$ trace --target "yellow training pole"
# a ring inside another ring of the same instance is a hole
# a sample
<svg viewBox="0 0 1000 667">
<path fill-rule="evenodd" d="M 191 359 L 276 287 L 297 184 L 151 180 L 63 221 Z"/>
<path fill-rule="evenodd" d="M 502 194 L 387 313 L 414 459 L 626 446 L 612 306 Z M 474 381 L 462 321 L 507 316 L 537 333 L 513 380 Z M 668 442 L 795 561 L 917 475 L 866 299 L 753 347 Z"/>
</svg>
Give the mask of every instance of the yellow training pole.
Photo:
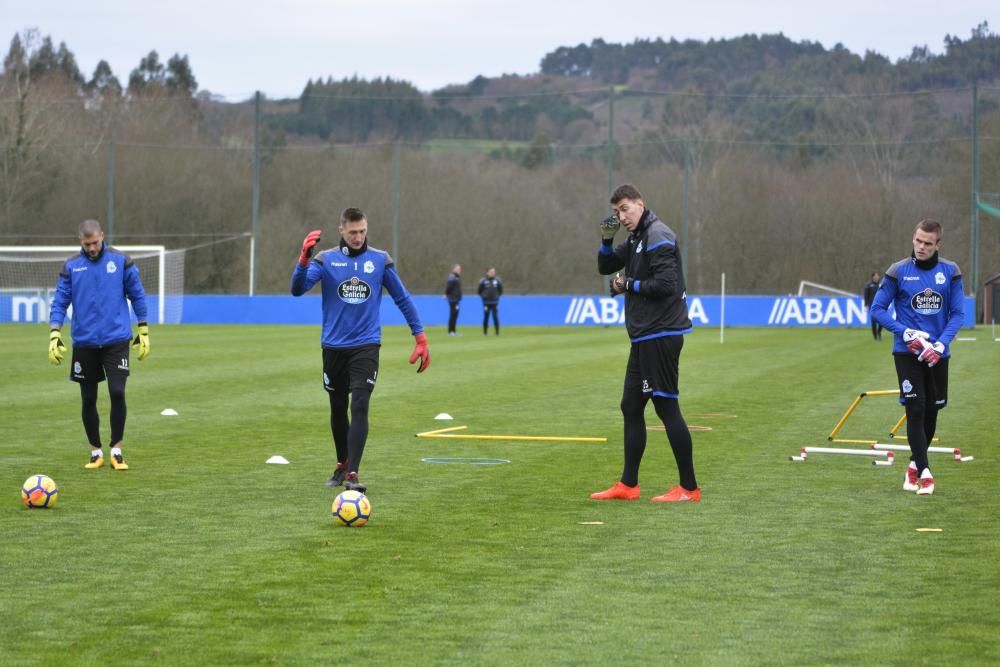
<svg viewBox="0 0 1000 667">
<path fill-rule="evenodd" d="M 855 410 L 865 395 L 865 393 L 860 393 L 854 400 L 847 410 L 840 419 L 835 426 L 828 437 L 828 440 L 833 440 L 848 418 Z"/>
<path fill-rule="evenodd" d="M 467 428 L 467 426 L 459 426 L 455 427 L 451 427 L 434 430 L 415 434 L 415 437 L 432 437 L 438 434 L 444 433 L 452 431 L 462 430 Z"/>
<path fill-rule="evenodd" d="M 869 396 L 876 396 L 898 394 L 898 390 L 873 390 L 860 393 L 855 399 L 828 436 L 828 440 L 834 441 L 836 435 L 850 416 L 857 408 L 864 397 Z M 856 441 L 855 442 L 869 443 L 872 441 Z"/>
<path fill-rule="evenodd" d="M 905 412 L 900 418 L 895 425 L 891 430 L 889 434 L 890 438 L 895 438 L 897 433 L 902 426 L 906 420 L 906 416 Z"/>
<path fill-rule="evenodd" d="M 490 440 L 529 441 L 560 441 L 583 442 L 607 442 L 607 438 L 560 436 L 530 436 L 475 434 L 459 434 L 450 432 L 467 428 L 466 426 L 462 426 L 419 433 L 415 437 L 430 438 L 444 438 Z"/>
<path fill-rule="evenodd" d="M 468 439 L 491 440 L 522 441 L 561 441 L 584 442 L 607 442 L 607 438 L 579 437 L 545 436 L 526 436 L 504 435 L 468 434 L 434 434 L 430 435 L 424 434 L 418 437 L 431 438 L 447 438 Z"/>
<path fill-rule="evenodd" d="M 890 432 L 890 437 L 895 438 L 899 430 L 906 421 L 906 416 L 905 411 L 904 413 L 896 424 Z M 939 437 L 934 437 L 932 441 L 935 442 L 939 441 Z"/>
</svg>

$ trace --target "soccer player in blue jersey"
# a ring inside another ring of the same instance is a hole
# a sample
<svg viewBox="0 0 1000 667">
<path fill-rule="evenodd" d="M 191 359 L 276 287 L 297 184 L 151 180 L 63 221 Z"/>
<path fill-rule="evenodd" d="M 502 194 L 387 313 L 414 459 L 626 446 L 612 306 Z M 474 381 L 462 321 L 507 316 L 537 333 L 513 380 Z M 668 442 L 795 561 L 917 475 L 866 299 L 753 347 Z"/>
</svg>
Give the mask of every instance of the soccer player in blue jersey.
<svg viewBox="0 0 1000 667">
<path fill-rule="evenodd" d="M 138 321 L 138 332 L 132 345 L 140 361 L 145 359 L 150 350 L 146 299 L 138 270 L 130 257 L 105 244 L 103 232 L 97 220 L 85 220 L 79 225 L 80 253 L 65 262 L 60 272 L 55 293 L 50 306 L 50 324 L 49 361 L 56 366 L 61 363 L 65 348 L 61 334 L 68 307 L 72 304 L 72 364 L 70 380 L 79 383 L 82 397 L 82 421 L 91 448 L 90 459 L 84 468 L 97 469 L 104 465 L 104 460 L 97 407 L 98 384 L 106 378 L 111 403 L 110 412 L 111 431 L 110 454 L 111 467 L 116 470 L 128 470 L 122 452 L 126 414 L 125 387 L 129 372 L 129 342 L 132 338 L 129 301 Z"/>
<path fill-rule="evenodd" d="M 321 230 L 311 231 L 306 237 L 291 279 L 292 296 L 300 296 L 321 282 L 323 315 L 322 344 L 324 389 L 328 392 L 331 413 L 330 422 L 338 463 L 326 486 L 344 485 L 345 489 L 365 492 L 368 488 L 358 480 L 358 472 L 369 430 L 369 401 L 376 384 L 381 336 L 380 306 L 383 290 L 387 291 L 405 318 L 415 339 L 415 348 L 409 360 L 412 365 L 419 360 L 418 373 L 425 371 L 430 363 L 427 338 L 415 307 L 387 252 L 367 245 L 368 222 L 364 212 L 357 208 L 347 208 L 340 217 L 339 230 L 341 238 L 338 248 L 312 254 L 321 236 Z"/>
<path fill-rule="evenodd" d="M 614 214 L 601 223 L 602 242 L 597 259 L 599 273 L 605 275 L 624 270 L 611 281 L 611 295 L 625 294 L 625 322 L 631 345 L 620 406 L 624 420 L 624 466 L 620 480 L 608 489 L 590 495 L 595 500 L 634 500 L 640 497 L 638 474 L 647 439 L 645 408 L 650 399 L 665 429 L 678 468 L 680 484 L 651 499 L 655 502 L 700 502 L 701 494 L 695 476 L 691 436 L 679 407 L 679 360 L 685 334 L 692 331 L 686 300 L 685 283 L 676 235 L 645 204 L 639 191 L 631 185 L 621 185 L 610 199 Z M 614 236 L 621 225 L 630 233 L 622 244 L 614 246 Z"/>
<path fill-rule="evenodd" d="M 924 220 L 917 224 L 912 240 L 913 251 L 910 256 L 894 263 L 887 270 L 871 307 L 870 315 L 894 334 L 893 354 L 900 390 L 900 401 L 905 407 L 908 441 L 911 451 L 911 459 L 905 474 L 903 489 L 921 495 L 931 495 L 936 485 L 928 463 L 928 448 L 935 434 L 939 411 L 947 405 L 948 371 L 950 347 L 964 321 L 964 293 L 962 275 L 957 264 L 939 256 L 942 228 L 938 221 Z M 895 309 L 895 320 L 887 310 L 891 304 Z"/>
</svg>

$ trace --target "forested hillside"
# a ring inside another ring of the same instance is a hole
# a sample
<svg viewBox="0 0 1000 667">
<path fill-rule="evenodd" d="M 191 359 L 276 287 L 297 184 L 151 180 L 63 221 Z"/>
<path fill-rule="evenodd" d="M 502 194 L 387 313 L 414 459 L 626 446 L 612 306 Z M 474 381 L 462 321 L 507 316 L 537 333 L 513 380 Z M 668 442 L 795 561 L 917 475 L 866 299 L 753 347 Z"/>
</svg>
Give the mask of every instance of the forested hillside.
<svg viewBox="0 0 1000 667">
<path fill-rule="evenodd" d="M 829 50 L 815 42 L 795 42 L 783 35 L 753 35 L 712 41 L 640 39 L 625 45 L 595 40 L 588 46 L 560 47 L 543 57 L 538 74 L 487 79 L 480 76 L 465 85 L 455 85 L 433 92 L 427 100 L 407 81 L 319 80 L 306 82 L 297 112 L 272 115 L 269 122 L 290 131 L 348 142 L 361 142 L 400 139 L 408 141 L 450 137 L 528 141 L 541 133 L 554 140 L 601 141 L 596 124 L 590 123 L 590 132 L 580 129 L 580 121 L 594 120 L 593 106 L 607 100 L 609 85 L 624 93 L 697 93 L 709 96 L 710 108 L 734 119 L 749 137 L 791 136 L 816 131 L 820 103 L 809 96 L 902 93 L 1000 82 L 1000 35 L 992 34 L 986 22 L 974 29 L 968 39 L 945 36 L 943 54 L 934 54 L 925 46 L 915 47 L 909 56 L 893 63 L 879 53 L 854 54 L 838 44 Z M 765 98 L 799 96 L 796 113 L 778 115 Z"/>
</svg>

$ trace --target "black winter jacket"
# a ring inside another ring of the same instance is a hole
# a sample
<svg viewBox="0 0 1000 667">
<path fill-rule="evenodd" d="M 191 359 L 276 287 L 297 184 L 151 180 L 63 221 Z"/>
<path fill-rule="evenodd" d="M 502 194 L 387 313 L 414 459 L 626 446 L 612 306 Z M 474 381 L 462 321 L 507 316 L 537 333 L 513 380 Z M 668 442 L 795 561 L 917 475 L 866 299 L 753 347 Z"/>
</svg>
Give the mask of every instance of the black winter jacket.
<svg viewBox="0 0 1000 667">
<path fill-rule="evenodd" d="M 462 289 L 459 274 L 453 272 L 448 275 L 445 294 L 449 303 L 459 303 L 462 299 Z"/>
<path fill-rule="evenodd" d="M 630 233 L 623 243 L 614 248 L 611 241 L 603 243 L 598 255 L 598 269 L 603 276 L 623 270 L 627 280 L 625 298 L 625 323 L 630 339 L 634 342 L 659 336 L 686 333 L 693 327 L 688 315 L 684 279 L 676 234 L 650 210 L 646 209 L 635 231 Z"/>
</svg>

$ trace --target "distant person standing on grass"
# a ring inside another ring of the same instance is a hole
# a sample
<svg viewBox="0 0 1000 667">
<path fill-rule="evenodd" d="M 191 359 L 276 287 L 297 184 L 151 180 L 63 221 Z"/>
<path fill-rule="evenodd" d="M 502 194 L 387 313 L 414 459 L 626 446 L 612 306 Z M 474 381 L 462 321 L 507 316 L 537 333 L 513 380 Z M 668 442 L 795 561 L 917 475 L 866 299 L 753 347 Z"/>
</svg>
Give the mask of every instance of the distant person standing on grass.
<svg viewBox="0 0 1000 667">
<path fill-rule="evenodd" d="M 910 462 L 905 473 L 903 489 L 921 495 L 933 494 L 936 484 L 929 468 L 928 448 L 935 434 L 939 411 L 947 406 L 948 373 L 950 346 L 964 322 L 964 290 L 961 272 L 957 264 L 939 256 L 943 228 L 937 221 L 925 219 L 918 223 L 913 234 L 911 255 L 892 264 L 887 270 L 869 313 L 894 335 L 893 356 L 900 389 L 900 402 L 904 405 L 907 425 L 907 437 L 911 452 Z M 895 319 L 887 312 L 890 305 L 895 307 Z"/>
<path fill-rule="evenodd" d="M 878 320 L 871 316 L 871 306 L 879 287 L 879 273 L 876 271 L 871 274 L 871 280 L 864 286 L 864 307 L 868 310 L 872 334 L 875 341 L 881 341 L 881 335 L 882 327 Z"/>
<path fill-rule="evenodd" d="M 461 265 L 455 264 L 447 279 L 445 294 L 449 307 L 448 335 L 453 336 L 458 334 L 456 328 L 462 296 L 461 277 Z"/>
<path fill-rule="evenodd" d="M 602 242 L 597 259 L 599 272 L 604 276 L 625 269 L 611 280 L 611 295 L 625 294 L 625 323 L 631 344 L 620 407 L 624 418 L 624 467 L 620 480 L 607 490 L 592 494 L 590 498 L 600 500 L 636 500 L 641 496 L 638 475 L 647 440 L 645 407 L 651 399 L 657 415 L 663 423 L 678 468 L 680 484 L 653 498 L 653 502 L 700 502 L 701 494 L 695 477 L 691 435 L 679 407 L 679 360 L 685 334 L 693 331 L 686 302 L 685 283 L 676 234 L 646 207 L 639 191 L 631 185 L 621 185 L 611 197 L 613 215 L 601 223 Z M 613 238 L 621 225 L 630 233 L 623 243 L 615 247 Z"/>
<path fill-rule="evenodd" d="M 483 331 L 484 335 L 488 335 L 488 326 L 490 315 L 492 314 L 495 330 L 495 334 L 499 335 L 498 303 L 503 293 L 503 284 L 501 279 L 497 276 L 495 267 L 490 267 L 479 283 L 478 288 L 478 293 L 482 300 L 483 306 Z"/>
<path fill-rule="evenodd" d="M 123 458 L 122 445 L 127 414 L 125 388 L 129 373 L 129 343 L 132 339 L 130 302 L 137 319 L 137 333 L 132 344 L 141 362 L 150 352 L 146 298 L 137 267 L 129 256 L 105 244 L 103 231 L 97 220 L 84 220 L 78 227 L 81 252 L 66 261 L 60 272 L 56 289 L 50 308 L 50 326 L 49 361 L 56 366 L 62 362 L 64 348 L 61 333 L 69 305 L 73 306 L 72 329 L 72 362 L 70 380 L 79 383 L 82 402 L 82 420 L 91 449 L 86 469 L 100 469 L 104 464 L 99 415 L 97 408 L 99 383 L 107 379 L 110 402 L 110 464 L 115 471 L 130 468 Z"/>
<path fill-rule="evenodd" d="M 381 335 L 380 306 L 383 290 L 388 292 L 406 320 L 415 339 L 415 348 L 409 360 L 410 364 L 420 361 L 417 373 L 425 371 L 430 363 L 427 339 L 416 309 L 387 252 L 370 247 L 367 243 L 368 220 L 360 208 L 347 208 L 341 215 L 338 229 L 341 237 L 339 248 L 312 254 L 320 240 L 321 230 L 314 230 L 305 237 L 300 255 L 291 279 L 291 294 L 299 297 L 321 282 L 323 323 L 321 337 L 324 387 L 328 394 L 330 409 L 330 422 L 337 459 L 336 468 L 326 484 L 365 493 L 368 489 L 357 477 L 368 434 L 370 397 L 374 389 L 378 372 Z"/>
</svg>

